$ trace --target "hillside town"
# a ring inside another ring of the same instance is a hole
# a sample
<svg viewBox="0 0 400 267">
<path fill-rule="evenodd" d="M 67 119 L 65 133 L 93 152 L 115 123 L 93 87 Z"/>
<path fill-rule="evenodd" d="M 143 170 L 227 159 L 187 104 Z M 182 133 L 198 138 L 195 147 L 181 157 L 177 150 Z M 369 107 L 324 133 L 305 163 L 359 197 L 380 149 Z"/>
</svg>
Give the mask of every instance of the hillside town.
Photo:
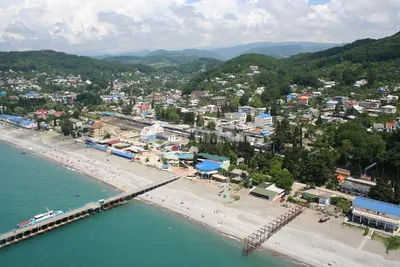
<svg viewBox="0 0 400 267">
<path fill-rule="evenodd" d="M 108 153 L 192 179 L 214 180 L 221 189 L 220 195 L 226 196 L 225 187 L 233 188 L 231 199 L 239 201 L 238 190 L 246 190 L 251 195 L 283 206 L 286 202 L 299 203 L 310 203 L 312 208 L 321 211 L 328 216 L 343 216 L 343 223 L 373 231 L 389 237 L 400 233 L 400 206 L 373 197 L 382 185 L 377 179 L 381 163 L 376 161 L 366 166 L 350 169 L 355 160 L 348 155 L 346 159 L 333 161 L 333 148 L 329 149 L 329 134 L 358 119 L 371 137 L 380 132 L 395 132 L 400 126 L 397 108 L 400 91 L 400 86 L 382 86 L 374 88 L 368 95 L 360 94 L 360 89 L 368 86 L 368 79 L 356 80 L 347 94 L 337 95 L 335 88 L 339 85 L 337 81 L 318 80 L 318 87 L 306 87 L 293 84 L 283 90 L 287 93 L 266 105 L 264 99 L 268 97 L 268 87 L 255 85 L 254 79 L 264 71 L 260 66 L 250 66 L 245 72 L 238 74 L 228 74 L 205 81 L 213 90 L 195 90 L 184 94 L 181 88 L 188 82 L 188 78 L 176 77 L 170 74 L 121 73 L 104 89 L 79 75 L 54 75 L 36 72 L 27 73 L 10 71 L 1 73 L 0 88 L 0 121 L 18 127 L 68 136 L 84 141 L 87 146 Z M 344 157 L 355 149 L 352 133 L 335 150 Z M 165 86 L 172 81 L 176 88 Z M 392 195 L 397 196 L 400 192 L 396 188 Z M 304 170 L 301 164 L 308 164 Z M 303 163 L 298 158 L 304 157 Z"/>
</svg>

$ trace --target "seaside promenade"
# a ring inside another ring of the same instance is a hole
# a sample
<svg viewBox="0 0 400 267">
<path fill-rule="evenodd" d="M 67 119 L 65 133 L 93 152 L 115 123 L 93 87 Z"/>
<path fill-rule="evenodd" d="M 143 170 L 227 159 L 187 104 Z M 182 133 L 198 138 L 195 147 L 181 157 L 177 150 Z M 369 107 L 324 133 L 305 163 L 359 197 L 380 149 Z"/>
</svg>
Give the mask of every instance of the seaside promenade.
<svg viewBox="0 0 400 267">
<path fill-rule="evenodd" d="M 8 232 L 0 235 L 0 248 L 3 248 L 35 236 L 74 222 L 95 214 L 112 208 L 121 205 L 125 204 L 130 200 L 140 195 L 155 189 L 179 179 L 181 177 L 177 176 L 172 178 L 140 187 L 136 189 L 126 192 L 110 198 L 91 203 L 79 208 L 67 212 L 59 216 L 51 218 L 42 222 Z"/>
</svg>

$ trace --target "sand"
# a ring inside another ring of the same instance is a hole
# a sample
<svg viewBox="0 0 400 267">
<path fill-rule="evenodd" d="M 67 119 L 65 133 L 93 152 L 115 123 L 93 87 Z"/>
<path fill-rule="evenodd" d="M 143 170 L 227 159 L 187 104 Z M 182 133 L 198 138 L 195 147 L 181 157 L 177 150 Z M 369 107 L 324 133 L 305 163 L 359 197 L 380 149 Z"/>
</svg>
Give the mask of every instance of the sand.
<svg viewBox="0 0 400 267">
<path fill-rule="evenodd" d="M 354 267 L 363 266 L 400 266 L 400 252 L 394 252 L 386 254 L 383 244 L 378 241 L 368 240 L 362 250 L 357 249 L 363 239 L 363 231 L 359 229 L 342 225 L 343 218 L 333 218 L 325 224 L 318 223 L 319 216 L 316 211 L 308 209 L 264 243 L 263 248 L 286 256 L 311 266 L 350 266 Z M 283 207 L 278 203 L 274 203 L 248 195 L 248 190 L 239 191 L 241 198 L 238 202 L 231 199 L 232 192 L 226 191 L 227 199 L 218 195 L 219 190 L 219 184 L 215 182 L 194 181 L 184 178 L 143 195 L 140 199 L 167 209 L 199 223 L 212 228 L 219 232 L 241 240 L 259 228 L 285 212 L 287 208 Z M 28 130 L 17 129 L 8 125 L 0 124 L 0 139 L 23 148 L 27 149 L 40 156 L 53 160 L 122 190 L 126 190 L 161 180 L 174 175 L 170 173 L 153 168 L 86 147 L 83 143 L 52 133 L 45 133 Z"/>
</svg>

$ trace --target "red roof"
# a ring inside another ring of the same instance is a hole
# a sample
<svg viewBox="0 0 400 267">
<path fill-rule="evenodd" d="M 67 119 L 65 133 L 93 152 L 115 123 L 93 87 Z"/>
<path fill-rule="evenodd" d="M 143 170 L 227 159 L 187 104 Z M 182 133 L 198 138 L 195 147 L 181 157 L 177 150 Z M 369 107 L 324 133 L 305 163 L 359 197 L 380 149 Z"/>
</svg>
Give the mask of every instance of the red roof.
<svg viewBox="0 0 400 267">
<path fill-rule="evenodd" d="M 303 94 L 303 96 L 311 97 L 314 95 L 311 93 L 307 93 Z"/>
<path fill-rule="evenodd" d="M 301 99 L 296 102 L 300 105 L 307 105 L 308 104 L 308 100 L 306 99 Z"/>
<path fill-rule="evenodd" d="M 19 97 L 16 96 L 11 96 L 8 98 L 15 99 Z"/>
<path fill-rule="evenodd" d="M 347 103 L 351 105 L 356 105 L 357 103 L 357 101 L 353 100 L 348 100 Z"/>
<path fill-rule="evenodd" d="M 397 124 L 399 122 L 396 121 L 392 121 L 394 122 L 387 122 L 386 124 L 386 128 L 391 128 Z"/>
<path fill-rule="evenodd" d="M 112 140 L 110 141 L 105 142 L 102 144 L 112 145 L 120 143 L 120 141 L 118 140 Z"/>
<path fill-rule="evenodd" d="M 56 113 L 55 111 L 55 116 L 58 117 L 62 116 L 63 115 L 63 111 L 57 111 Z"/>
<path fill-rule="evenodd" d="M 141 105 L 140 109 L 147 109 L 150 107 L 147 105 Z"/>
<path fill-rule="evenodd" d="M 191 94 L 198 95 L 204 94 L 206 92 L 199 90 L 194 90 L 196 91 L 192 91 Z"/>
</svg>

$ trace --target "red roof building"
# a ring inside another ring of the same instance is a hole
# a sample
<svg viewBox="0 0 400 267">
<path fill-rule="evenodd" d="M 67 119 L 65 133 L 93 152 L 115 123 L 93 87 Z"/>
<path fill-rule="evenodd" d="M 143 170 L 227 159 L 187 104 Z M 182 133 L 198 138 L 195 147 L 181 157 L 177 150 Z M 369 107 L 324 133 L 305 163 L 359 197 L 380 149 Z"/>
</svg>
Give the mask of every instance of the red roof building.
<svg viewBox="0 0 400 267">
<path fill-rule="evenodd" d="M 308 101 L 310 100 L 307 99 L 300 99 L 296 102 L 300 105 L 308 105 Z"/>
<path fill-rule="evenodd" d="M 55 117 L 61 117 L 63 115 L 63 111 L 56 111 L 55 113 Z"/>
<path fill-rule="evenodd" d="M 37 118 L 46 119 L 48 115 L 48 111 L 46 110 L 40 109 L 38 110 L 34 113 Z"/>
</svg>

